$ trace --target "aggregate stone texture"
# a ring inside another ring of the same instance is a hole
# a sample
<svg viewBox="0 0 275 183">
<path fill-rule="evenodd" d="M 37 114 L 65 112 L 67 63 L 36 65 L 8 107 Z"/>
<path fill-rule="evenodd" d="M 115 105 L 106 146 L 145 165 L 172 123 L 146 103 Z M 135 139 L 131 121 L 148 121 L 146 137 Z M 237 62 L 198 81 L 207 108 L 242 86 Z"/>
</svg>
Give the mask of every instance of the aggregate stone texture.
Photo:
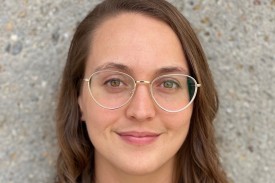
<svg viewBox="0 0 275 183">
<path fill-rule="evenodd" d="M 220 108 L 218 116 L 215 121 L 216 135 L 222 163 L 231 182 L 238 183 L 275 183 L 275 65 L 275 0 L 170 0 L 189 20 L 195 29 L 205 50 L 219 92 L 220 102 Z M 0 183 L 48 183 L 53 182 L 55 175 L 55 164 L 58 150 L 55 129 L 54 112 L 56 105 L 56 96 L 61 73 L 65 62 L 69 44 L 76 26 L 83 17 L 100 1 L 90 0 L 1 0 L 0 13 Z"/>
</svg>

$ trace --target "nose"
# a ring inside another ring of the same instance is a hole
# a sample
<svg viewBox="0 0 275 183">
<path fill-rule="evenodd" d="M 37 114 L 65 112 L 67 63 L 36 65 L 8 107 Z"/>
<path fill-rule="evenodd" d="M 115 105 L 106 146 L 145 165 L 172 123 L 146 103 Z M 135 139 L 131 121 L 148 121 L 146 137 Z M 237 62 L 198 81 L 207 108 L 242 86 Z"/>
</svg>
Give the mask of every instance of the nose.
<svg viewBox="0 0 275 183">
<path fill-rule="evenodd" d="M 130 102 L 127 107 L 126 113 L 127 117 L 131 119 L 131 120 L 142 121 L 148 121 L 155 117 L 156 111 L 156 107 L 151 96 L 150 91 L 148 88 L 148 85 L 140 84 L 141 85 L 137 84 L 135 92 Z"/>
</svg>

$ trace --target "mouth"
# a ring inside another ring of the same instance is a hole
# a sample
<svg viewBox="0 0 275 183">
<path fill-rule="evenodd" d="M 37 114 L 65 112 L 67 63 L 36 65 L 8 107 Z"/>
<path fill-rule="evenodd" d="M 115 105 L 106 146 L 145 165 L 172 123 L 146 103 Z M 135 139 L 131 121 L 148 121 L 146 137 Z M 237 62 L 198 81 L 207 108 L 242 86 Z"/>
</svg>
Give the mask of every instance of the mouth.
<svg viewBox="0 0 275 183">
<path fill-rule="evenodd" d="M 117 135 L 125 142 L 129 144 L 136 145 L 140 145 L 138 146 L 144 145 L 148 145 L 152 143 L 158 139 L 160 135 L 159 133 L 149 132 L 142 132 L 132 131 L 128 131 L 126 132 L 117 132 Z"/>
</svg>

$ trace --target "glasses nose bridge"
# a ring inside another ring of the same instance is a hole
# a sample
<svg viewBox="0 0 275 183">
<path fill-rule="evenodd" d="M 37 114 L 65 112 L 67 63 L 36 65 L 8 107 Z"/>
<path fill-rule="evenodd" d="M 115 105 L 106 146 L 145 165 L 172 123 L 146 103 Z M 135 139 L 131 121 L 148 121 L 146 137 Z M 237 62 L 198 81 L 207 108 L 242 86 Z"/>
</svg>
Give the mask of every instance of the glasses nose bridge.
<svg viewBox="0 0 275 183">
<path fill-rule="evenodd" d="M 138 84 L 149 84 L 150 86 L 151 82 L 152 81 L 142 80 L 136 80 L 135 83 Z"/>
<path fill-rule="evenodd" d="M 137 87 L 139 84 L 144 85 L 149 85 L 149 90 L 150 94 L 152 94 L 151 91 L 151 81 L 145 80 L 134 80 L 135 86 L 133 91 L 131 92 L 136 92 L 137 88 Z"/>
</svg>

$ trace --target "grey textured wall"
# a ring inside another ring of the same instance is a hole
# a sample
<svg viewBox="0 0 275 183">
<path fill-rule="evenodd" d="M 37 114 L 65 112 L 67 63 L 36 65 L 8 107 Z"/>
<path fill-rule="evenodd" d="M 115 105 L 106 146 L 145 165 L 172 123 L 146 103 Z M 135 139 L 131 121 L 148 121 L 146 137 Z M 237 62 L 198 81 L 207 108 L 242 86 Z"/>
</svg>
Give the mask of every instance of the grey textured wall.
<svg viewBox="0 0 275 183">
<path fill-rule="evenodd" d="M 275 98 L 275 55 L 275 0 L 175 0 L 171 1 L 188 18 L 195 28 L 203 44 L 219 91 L 221 104 L 219 115 L 216 121 L 217 137 L 222 161 L 232 182 L 239 183 L 275 183 Z M 58 82 L 65 60 L 68 48 L 75 26 L 98 1 L 88 0 L 1 0 L 0 11 L 0 165 L 0 183 L 45 183 L 52 182 L 55 171 L 54 166 L 57 153 L 54 118 L 55 99 Z"/>
</svg>

